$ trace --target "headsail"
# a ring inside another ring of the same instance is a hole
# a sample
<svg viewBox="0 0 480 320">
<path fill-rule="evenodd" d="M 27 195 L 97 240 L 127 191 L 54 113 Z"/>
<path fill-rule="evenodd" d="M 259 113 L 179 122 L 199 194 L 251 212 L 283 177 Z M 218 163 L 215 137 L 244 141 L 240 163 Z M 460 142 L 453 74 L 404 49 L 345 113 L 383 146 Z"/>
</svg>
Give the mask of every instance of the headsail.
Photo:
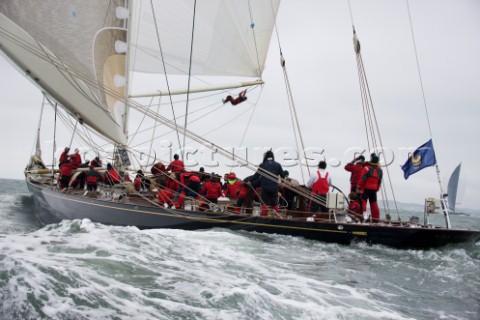
<svg viewBox="0 0 480 320">
<path fill-rule="evenodd" d="M 150 1 L 132 1 L 132 20 L 131 45 L 134 52 L 130 55 L 130 59 L 135 61 L 129 64 L 134 71 L 175 74 L 189 74 L 190 55 L 192 40 L 192 30 L 194 33 L 191 75 L 236 76 L 261 77 L 280 0 L 230 1 L 219 0 L 203 1 L 197 1 L 195 8 L 192 1 L 184 0 L 174 1 L 153 1 L 153 8 Z M 162 62 L 162 54 L 165 64 L 165 71 Z"/>
<path fill-rule="evenodd" d="M 460 174 L 461 167 L 461 163 L 460 163 L 453 172 L 451 176 L 450 177 L 447 188 L 448 200 L 449 209 L 454 213 L 455 213 L 456 202 L 457 196 L 458 186 Z"/>
</svg>

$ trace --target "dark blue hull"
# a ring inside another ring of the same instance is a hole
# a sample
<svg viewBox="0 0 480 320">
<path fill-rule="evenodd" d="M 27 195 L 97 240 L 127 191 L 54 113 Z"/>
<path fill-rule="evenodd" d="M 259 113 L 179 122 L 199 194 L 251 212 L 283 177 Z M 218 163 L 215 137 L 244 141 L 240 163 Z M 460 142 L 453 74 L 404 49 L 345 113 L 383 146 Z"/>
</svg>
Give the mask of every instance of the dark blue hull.
<svg viewBox="0 0 480 320">
<path fill-rule="evenodd" d="M 369 224 L 322 222 L 312 222 L 301 219 L 292 220 L 246 215 L 210 213 L 196 211 L 174 210 L 161 207 L 135 205 L 102 200 L 62 193 L 52 190 L 47 186 L 26 181 L 29 189 L 33 196 L 36 213 L 41 222 L 45 224 L 56 223 L 66 219 L 82 219 L 87 218 L 93 221 L 110 225 L 135 226 L 141 229 L 162 228 L 168 228 L 188 230 L 195 230 L 219 227 L 238 230 L 303 237 L 307 239 L 343 244 L 349 244 L 353 242 L 366 242 L 370 244 L 380 244 L 398 248 L 430 248 L 462 243 L 474 243 L 480 240 L 480 231 L 436 228 L 409 227 Z"/>
</svg>

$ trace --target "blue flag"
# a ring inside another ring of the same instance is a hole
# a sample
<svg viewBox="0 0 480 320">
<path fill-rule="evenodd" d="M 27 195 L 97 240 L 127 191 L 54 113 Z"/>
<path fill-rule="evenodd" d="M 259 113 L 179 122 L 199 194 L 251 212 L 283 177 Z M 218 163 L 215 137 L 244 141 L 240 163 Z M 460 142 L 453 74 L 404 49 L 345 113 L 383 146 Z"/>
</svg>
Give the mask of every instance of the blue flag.
<svg viewBox="0 0 480 320">
<path fill-rule="evenodd" d="M 402 167 L 402 169 L 404 172 L 404 178 L 407 179 L 411 175 L 417 172 L 426 167 L 432 166 L 436 164 L 436 159 L 432 141 L 431 139 L 415 150 L 409 157 L 409 158 Z"/>
</svg>

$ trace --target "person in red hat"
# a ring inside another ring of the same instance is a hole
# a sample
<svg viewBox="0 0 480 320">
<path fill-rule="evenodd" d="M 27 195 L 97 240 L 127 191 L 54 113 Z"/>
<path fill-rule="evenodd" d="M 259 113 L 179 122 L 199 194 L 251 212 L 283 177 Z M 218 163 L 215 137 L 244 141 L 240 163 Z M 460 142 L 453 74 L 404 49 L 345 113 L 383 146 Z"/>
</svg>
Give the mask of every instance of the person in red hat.
<svg viewBox="0 0 480 320">
<path fill-rule="evenodd" d="M 365 156 L 361 155 L 352 160 L 351 162 L 347 163 L 344 168 L 347 171 L 351 173 L 350 181 L 351 185 L 350 192 L 355 192 L 357 189 L 358 181 L 361 177 L 361 173 L 365 165 Z"/>
<path fill-rule="evenodd" d="M 235 173 L 231 173 L 227 175 L 226 174 L 226 178 L 227 184 L 226 182 L 225 196 L 231 199 L 237 199 L 238 195 L 238 192 L 241 185 L 241 182 L 237 180 Z"/>
</svg>

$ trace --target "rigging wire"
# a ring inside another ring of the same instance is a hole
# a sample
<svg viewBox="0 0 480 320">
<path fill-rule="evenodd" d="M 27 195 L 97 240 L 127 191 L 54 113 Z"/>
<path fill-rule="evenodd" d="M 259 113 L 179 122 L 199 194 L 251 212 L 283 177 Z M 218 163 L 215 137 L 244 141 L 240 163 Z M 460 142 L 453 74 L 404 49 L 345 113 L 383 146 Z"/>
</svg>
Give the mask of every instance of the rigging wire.
<svg viewBox="0 0 480 320">
<path fill-rule="evenodd" d="M 152 151 L 154 138 L 157 126 L 157 121 L 155 121 L 154 124 L 152 132 L 148 157 L 150 159 Z M 158 101 L 156 113 L 158 114 L 159 112 L 160 106 L 161 96 L 160 96 Z"/>
<path fill-rule="evenodd" d="M 151 7 L 154 21 L 157 39 L 158 44 L 165 76 L 166 84 L 172 110 L 174 125 L 175 123 L 175 129 L 177 133 L 177 137 L 179 148 L 181 148 L 181 144 L 180 139 L 177 123 L 174 110 L 172 97 L 170 93 L 171 92 L 168 78 L 167 73 L 165 61 L 161 44 L 160 37 L 158 30 L 158 25 L 155 13 L 154 5 L 153 4 L 153 0 L 150 0 Z"/>
<path fill-rule="evenodd" d="M 308 173 L 310 176 L 310 167 L 309 169 L 303 138 L 301 131 L 297 113 L 289 80 L 285 60 L 283 54 L 278 28 L 276 23 L 276 19 L 274 19 L 274 27 L 278 45 L 281 62 L 282 69 L 284 76 L 284 78 L 289 106 L 289 110 L 291 114 L 293 131 L 297 149 L 302 150 L 303 154 L 305 160 Z M 275 14 L 273 4 L 270 0 L 270 6 L 272 10 L 272 16 L 275 18 Z M 301 164 L 300 165 L 300 170 L 302 177 L 303 182 L 305 185 L 305 179 Z M 299 144 L 298 140 L 300 140 L 300 149 Z"/>
<path fill-rule="evenodd" d="M 52 186 L 54 185 L 55 171 L 54 166 L 55 168 L 55 157 L 56 141 L 56 137 L 57 119 L 57 103 L 55 103 L 55 107 L 54 108 L 55 111 L 54 126 L 53 147 L 52 150 L 52 180 L 51 184 Z"/>
<path fill-rule="evenodd" d="M 219 129 L 236 120 L 244 114 L 251 109 L 252 109 L 252 113 L 250 113 L 250 117 L 249 117 L 241 138 L 240 137 L 240 142 L 238 146 L 240 148 L 242 147 L 249 128 L 256 110 L 257 110 L 258 102 L 263 92 L 263 86 L 261 86 L 260 94 L 258 95 L 257 99 L 251 108 L 246 109 L 246 110 L 235 117 L 235 118 L 207 133 L 204 135 L 207 135 L 214 131 Z M 232 172 L 235 165 L 235 149 L 233 149 L 232 164 L 230 167 L 230 172 Z"/>
<path fill-rule="evenodd" d="M 186 137 L 185 132 L 187 128 L 188 122 L 189 97 L 190 95 L 191 75 L 192 63 L 193 55 L 194 33 L 195 29 L 196 13 L 196 5 L 197 1 L 196 0 L 194 1 L 193 12 L 192 30 L 191 34 L 190 53 L 189 62 L 188 81 L 187 88 L 185 114 L 184 128 L 183 141 L 183 148 L 181 153 L 182 157 L 183 161 L 185 156 L 184 149 L 185 149 Z"/>
<path fill-rule="evenodd" d="M 357 65 L 361 95 L 367 138 L 367 142 L 369 150 L 379 150 L 379 155 L 383 153 L 383 158 L 384 156 L 386 174 L 396 211 L 398 220 L 401 221 L 401 220 L 389 170 L 388 160 L 384 151 L 383 150 L 383 142 L 381 137 L 380 130 L 376 115 L 365 69 L 361 53 L 361 46 L 357 36 L 353 20 L 353 15 L 350 0 L 348 1 L 353 32 L 354 50 L 356 55 Z M 387 192 L 385 184 L 381 184 L 381 190 L 384 206 L 388 215 L 390 211 Z"/>
<path fill-rule="evenodd" d="M 421 72 L 418 54 L 417 50 L 415 37 L 409 2 L 410 1 L 406 0 L 406 3 L 409 20 L 410 28 L 414 50 L 417 68 L 418 75 L 421 89 L 424 106 L 425 113 L 427 121 L 430 137 L 433 144 L 433 136 L 430 121 L 427 105 L 426 99 Z M 439 185 L 440 193 L 440 197 L 442 204 L 442 208 L 444 212 L 446 225 L 449 230 L 451 227 L 450 221 L 448 213 L 448 204 L 444 195 L 440 174 L 440 168 L 439 170 L 438 159 L 435 164 L 436 173 Z"/>
</svg>

